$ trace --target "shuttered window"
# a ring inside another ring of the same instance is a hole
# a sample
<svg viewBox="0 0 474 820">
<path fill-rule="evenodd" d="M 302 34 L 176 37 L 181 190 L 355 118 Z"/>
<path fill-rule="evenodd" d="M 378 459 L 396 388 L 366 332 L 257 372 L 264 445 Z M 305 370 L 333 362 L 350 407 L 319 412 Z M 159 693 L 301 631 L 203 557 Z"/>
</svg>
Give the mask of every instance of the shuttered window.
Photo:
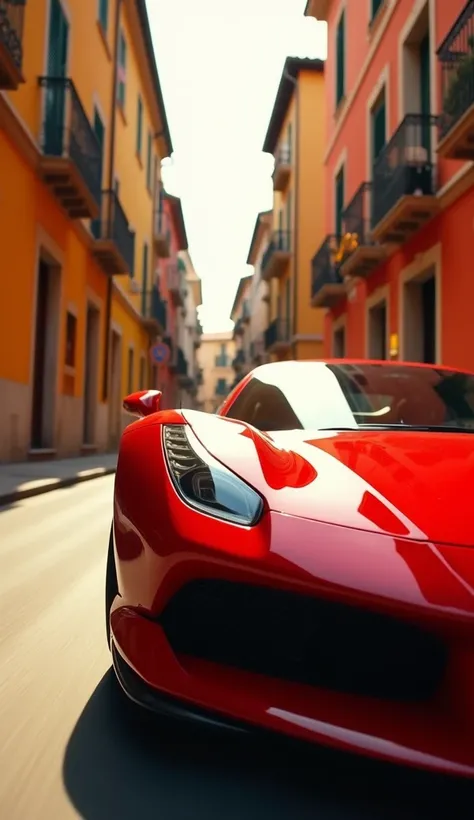
<svg viewBox="0 0 474 820">
<path fill-rule="evenodd" d="M 379 10 L 383 4 L 385 0 L 371 0 L 371 22 L 373 21 L 376 16 Z"/>
<path fill-rule="evenodd" d="M 143 104 L 140 94 L 137 100 L 137 120 L 136 143 L 136 152 L 139 157 L 141 157 L 142 147 L 143 120 Z"/>
<path fill-rule="evenodd" d="M 151 193 L 152 187 L 152 180 L 153 158 L 153 145 L 152 136 L 151 132 L 148 132 L 147 151 L 147 167 L 146 171 L 147 187 Z"/>
<path fill-rule="evenodd" d="M 343 221 L 342 217 L 344 208 L 344 190 L 345 186 L 344 171 L 344 167 L 342 167 L 337 176 L 335 182 L 335 234 L 340 237 L 342 234 Z"/>
<path fill-rule="evenodd" d="M 341 15 L 337 28 L 336 37 L 336 108 L 339 104 L 345 95 L 345 15 L 344 11 Z"/>
<path fill-rule="evenodd" d="M 122 31 L 120 35 L 118 54 L 117 98 L 118 102 L 122 109 L 125 109 L 126 87 L 126 77 L 127 55 L 127 48 L 125 38 Z"/>
<path fill-rule="evenodd" d="M 374 164 L 377 159 L 386 142 L 386 110 L 385 95 L 383 95 L 372 110 L 372 159 Z"/>
<path fill-rule="evenodd" d="M 109 5 L 108 0 L 99 0 L 99 21 L 104 32 L 107 32 L 108 22 L 108 7 Z"/>
</svg>

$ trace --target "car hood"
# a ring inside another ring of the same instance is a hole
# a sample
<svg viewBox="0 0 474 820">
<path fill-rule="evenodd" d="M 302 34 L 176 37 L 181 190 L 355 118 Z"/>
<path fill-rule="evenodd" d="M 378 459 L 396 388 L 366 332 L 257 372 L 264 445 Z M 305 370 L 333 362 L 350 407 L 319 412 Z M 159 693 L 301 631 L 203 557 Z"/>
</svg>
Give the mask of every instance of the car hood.
<svg viewBox="0 0 474 820">
<path fill-rule="evenodd" d="M 271 510 L 328 523 L 415 540 L 467 546 L 474 546 L 473 484 L 474 466 L 474 434 L 465 433 L 439 433 L 400 431 L 355 431 L 334 433 L 313 431 L 293 431 L 264 434 L 244 423 L 195 411 L 182 410 L 183 415 L 204 447 L 216 458 L 249 483 L 265 497 Z"/>
</svg>

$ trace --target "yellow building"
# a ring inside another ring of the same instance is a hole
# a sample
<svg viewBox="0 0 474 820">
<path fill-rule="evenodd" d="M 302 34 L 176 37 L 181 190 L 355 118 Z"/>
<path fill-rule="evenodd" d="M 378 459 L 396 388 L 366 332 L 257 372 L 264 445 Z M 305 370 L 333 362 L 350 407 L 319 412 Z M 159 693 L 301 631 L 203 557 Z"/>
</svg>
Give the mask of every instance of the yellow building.
<svg viewBox="0 0 474 820">
<path fill-rule="evenodd" d="M 209 334 L 202 334 L 201 343 L 198 353 L 198 362 L 202 372 L 202 383 L 199 390 L 198 399 L 200 408 L 205 412 L 214 413 L 228 394 L 235 377 L 232 363 L 235 356 L 235 344 L 232 331 Z"/>
<path fill-rule="evenodd" d="M 313 59 L 288 58 L 285 63 L 263 149 L 275 156 L 275 167 L 273 175 L 274 196 L 273 219 L 273 233 L 261 262 L 261 278 L 270 283 L 270 307 L 269 324 L 265 333 L 265 348 L 272 358 L 310 359 L 322 356 L 324 310 L 311 308 L 311 259 L 324 237 L 325 226 L 324 203 L 325 104 L 324 91 L 324 61 Z"/>
<path fill-rule="evenodd" d="M 254 273 L 251 279 L 248 298 L 250 317 L 248 332 L 246 339 L 248 346 L 248 359 L 250 368 L 255 367 L 267 361 L 268 357 L 265 344 L 266 332 L 269 325 L 270 311 L 270 291 L 271 281 L 267 282 L 262 279 L 262 261 L 272 235 L 273 215 L 272 211 L 258 213 L 256 220 L 246 263 L 254 267 Z"/>
<path fill-rule="evenodd" d="M 0 306 L 0 461 L 30 457 L 63 456 L 116 447 L 124 421 L 121 415 L 122 394 L 150 383 L 148 350 L 157 333 L 164 330 L 166 311 L 153 289 L 154 255 L 166 255 L 157 208 L 161 159 L 173 152 L 159 81 L 144 0 L 28 0 L 22 5 L 3 0 L 0 11 L 3 36 L 0 40 L 0 191 L 3 294 Z"/>
<path fill-rule="evenodd" d="M 234 385 L 238 383 L 251 369 L 250 356 L 250 320 L 251 316 L 250 301 L 250 297 L 252 285 L 252 274 L 241 278 L 237 290 L 230 316 L 234 324 L 233 338 L 235 342 L 235 354 L 232 364 L 234 371 Z"/>
</svg>

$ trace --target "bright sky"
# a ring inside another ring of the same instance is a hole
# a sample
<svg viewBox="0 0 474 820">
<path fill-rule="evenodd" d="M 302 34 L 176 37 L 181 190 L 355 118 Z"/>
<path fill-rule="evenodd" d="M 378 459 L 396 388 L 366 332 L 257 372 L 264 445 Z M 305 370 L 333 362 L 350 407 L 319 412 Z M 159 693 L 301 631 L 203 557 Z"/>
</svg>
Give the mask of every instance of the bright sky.
<svg viewBox="0 0 474 820">
<path fill-rule="evenodd" d="M 261 151 L 285 59 L 289 56 L 326 58 L 327 25 L 303 16 L 306 0 L 239 0 L 233 3 L 217 0 L 147 0 L 159 72 L 174 149 L 171 166 L 163 169 L 164 185 L 169 192 L 181 197 L 191 256 L 203 287 L 203 306 L 200 317 L 206 332 L 232 328 L 229 315 L 239 279 L 254 270 L 245 264 L 257 212 L 272 208 L 272 182 L 273 158 Z"/>
</svg>

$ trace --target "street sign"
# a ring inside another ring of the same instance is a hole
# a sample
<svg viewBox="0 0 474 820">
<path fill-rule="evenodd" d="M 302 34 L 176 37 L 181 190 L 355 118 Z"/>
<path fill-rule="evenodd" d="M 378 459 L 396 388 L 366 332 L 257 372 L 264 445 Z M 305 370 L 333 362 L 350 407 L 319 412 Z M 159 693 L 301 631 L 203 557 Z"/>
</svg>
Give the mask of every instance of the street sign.
<svg viewBox="0 0 474 820">
<path fill-rule="evenodd" d="M 170 355 L 170 349 L 168 345 L 162 342 L 158 342 L 150 347 L 149 352 L 150 359 L 153 364 L 160 365 L 165 365 L 169 361 Z"/>
</svg>

